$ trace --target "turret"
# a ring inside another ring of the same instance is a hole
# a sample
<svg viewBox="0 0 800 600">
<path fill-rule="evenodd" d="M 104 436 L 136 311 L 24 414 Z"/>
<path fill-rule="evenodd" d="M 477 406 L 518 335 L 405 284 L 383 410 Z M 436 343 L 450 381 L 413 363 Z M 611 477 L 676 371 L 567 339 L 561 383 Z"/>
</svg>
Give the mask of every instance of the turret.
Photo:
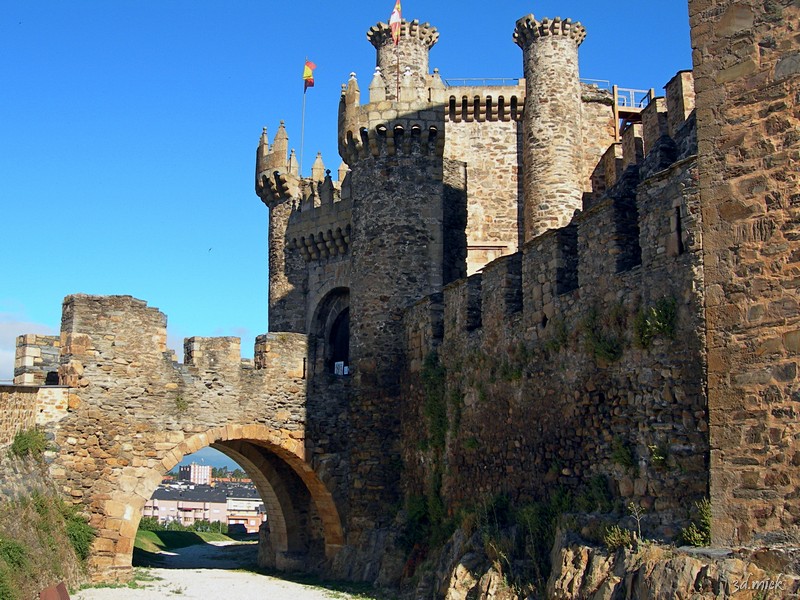
<svg viewBox="0 0 800 600">
<path fill-rule="evenodd" d="M 421 24 L 416 20 L 410 22 L 403 20 L 401 27 L 399 44 L 395 45 L 389 25 L 381 22 L 371 28 L 367 34 L 367 38 L 377 51 L 377 65 L 380 69 L 386 84 L 386 100 L 397 100 L 398 81 L 408 69 L 411 85 L 420 98 L 424 97 L 428 86 L 429 51 L 437 41 L 439 36 L 438 31 L 427 23 Z"/>
<path fill-rule="evenodd" d="M 305 324 L 304 314 L 306 279 L 305 263 L 298 253 L 287 247 L 286 232 L 292 213 L 302 197 L 303 181 L 298 177 L 294 153 L 287 159 L 289 141 L 282 120 L 270 148 L 265 127 L 262 132 L 258 145 L 256 161 L 256 193 L 269 208 L 269 331 L 303 332 Z"/>
<path fill-rule="evenodd" d="M 397 418 L 405 336 L 401 318 L 406 308 L 427 295 L 440 291 L 448 280 L 465 275 L 465 240 L 462 234 L 462 251 L 450 252 L 446 231 L 447 208 L 463 202 L 463 162 L 449 169 L 444 158 L 444 104 L 429 101 L 428 51 L 438 37 L 435 28 L 415 22 L 404 22 L 399 45 L 394 47 L 387 24 L 377 24 L 367 35 L 378 51 L 378 68 L 371 78 L 368 104 L 362 105 L 357 79 L 353 74 L 342 92 L 339 117 L 339 152 L 349 168 L 347 187 L 352 198 L 352 231 L 350 237 L 349 361 L 356 392 L 349 405 L 352 436 L 372 450 L 367 461 L 353 461 L 351 471 L 355 486 L 367 490 L 352 500 L 353 513 L 375 519 L 375 507 L 383 503 L 387 508 L 385 523 L 390 521 L 389 510 L 399 491 L 389 465 L 398 457 Z M 461 270 L 454 269 L 455 257 L 461 260 Z M 398 55 L 401 76 L 398 90 Z"/>
<path fill-rule="evenodd" d="M 523 120 L 523 148 L 524 236 L 525 242 L 550 229 L 564 226 L 569 222 L 575 211 L 581 208 L 583 195 L 581 145 L 582 135 L 581 108 L 581 93 L 578 66 L 578 48 L 587 33 L 581 24 L 559 18 L 536 20 L 532 14 L 518 20 L 513 38 L 523 52 L 524 74 L 527 88 Z"/>
</svg>

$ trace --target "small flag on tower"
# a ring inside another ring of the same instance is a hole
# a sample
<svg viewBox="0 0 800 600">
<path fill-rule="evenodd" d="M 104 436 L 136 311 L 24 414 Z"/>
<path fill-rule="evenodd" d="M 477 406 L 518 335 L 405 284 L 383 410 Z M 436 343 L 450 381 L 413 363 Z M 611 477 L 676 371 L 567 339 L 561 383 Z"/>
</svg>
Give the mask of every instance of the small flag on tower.
<svg viewBox="0 0 800 600">
<path fill-rule="evenodd" d="M 389 22 L 392 37 L 395 45 L 399 43 L 402 19 L 401 12 L 401 0 L 396 0 L 396 3 L 390 17 Z"/>
<path fill-rule="evenodd" d="M 316 64 L 308 60 L 307 59 L 304 66 L 303 76 L 304 84 L 304 92 L 310 87 L 314 87 L 314 79 L 313 70 L 316 69 Z"/>
</svg>

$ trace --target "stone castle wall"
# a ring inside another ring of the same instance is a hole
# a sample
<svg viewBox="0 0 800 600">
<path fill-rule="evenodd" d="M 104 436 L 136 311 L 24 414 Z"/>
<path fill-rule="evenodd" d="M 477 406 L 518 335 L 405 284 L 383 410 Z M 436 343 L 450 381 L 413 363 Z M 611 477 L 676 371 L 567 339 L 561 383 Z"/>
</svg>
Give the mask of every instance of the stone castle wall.
<svg viewBox="0 0 800 600">
<path fill-rule="evenodd" d="M 796 386 L 800 331 L 795 290 L 797 247 L 798 74 L 796 1 L 690 0 L 698 93 L 691 72 L 678 73 L 618 139 L 609 94 L 579 83 L 576 53 L 584 28 L 570 21 L 524 18 L 516 24 L 529 88 L 446 87 L 438 73 L 427 74 L 428 52 L 439 36 L 428 24 L 404 23 L 408 43 L 396 49 L 382 24 L 370 31 L 379 64 L 363 106 L 355 76 L 341 93 L 339 150 L 346 163 L 335 185 L 318 159 L 308 180 L 300 177 L 282 125 L 271 147 L 264 131 L 257 155 L 256 190 L 270 210 L 270 328 L 285 331 L 258 337 L 253 364 L 241 362 L 237 338 L 189 338 L 182 366 L 166 350 L 166 319 L 161 313 L 130 297 L 71 296 L 65 303 L 61 338 L 35 337 L 21 341 L 20 377 L 40 378 L 51 369 L 58 343 L 59 381 L 66 387 L 0 390 L 7 414 L 0 431 L 9 442 L 17 426 L 48 422 L 58 450 L 51 472 L 64 494 L 87 505 L 100 532 L 92 564 L 98 570 L 128 567 L 138 512 L 165 470 L 189 453 L 212 443 L 252 471 L 269 511 L 272 530 L 260 549 L 267 566 L 293 567 L 302 552 L 318 563 L 339 551 L 337 571 L 350 578 L 375 578 L 383 550 L 389 548 L 401 492 L 438 496 L 451 512 L 503 493 L 520 502 L 540 498 L 559 485 L 580 495 L 600 480 L 618 500 L 643 506 L 645 530 L 671 538 L 685 522 L 695 501 L 711 492 L 716 542 L 748 541 L 760 531 L 794 536 L 797 514 Z M 330 337 L 351 306 L 349 378 L 330 371 Z"/>
<path fill-rule="evenodd" d="M 427 489 L 441 468 L 441 494 L 450 508 L 473 504 L 503 492 L 520 501 L 538 498 L 558 484 L 580 493 L 594 476 L 603 476 L 616 496 L 645 505 L 648 525 L 663 535 L 673 536 L 696 500 L 706 495 L 708 482 L 708 418 L 704 385 L 703 282 L 696 158 L 690 147 L 683 156 L 663 151 L 664 139 L 647 158 L 635 155 L 632 164 L 597 201 L 593 201 L 566 227 L 546 232 L 527 243 L 522 252 L 493 261 L 479 274 L 445 287 L 444 292 L 419 302 L 405 315 L 408 376 L 404 404 L 404 459 L 409 494 Z M 431 455 L 435 437 L 423 381 L 426 355 L 435 349 L 446 373 L 447 433 L 441 461 Z M 637 344 L 637 319 L 655 307 L 668 305 L 676 309 L 673 335 L 655 336 L 647 348 Z M 633 464 L 620 464 L 626 452 Z"/>
<path fill-rule="evenodd" d="M 764 536 L 764 540 L 797 536 L 800 451 L 797 408 L 800 391 L 797 378 L 800 332 L 797 285 L 800 263 L 798 220 L 800 142 L 798 112 L 800 93 L 800 59 L 797 34 L 800 6 L 788 0 L 769 2 L 716 0 L 690 0 L 689 7 L 695 63 L 698 141 L 707 293 L 708 370 L 711 458 L 711 492 L 714 540 L 718 542 L 736 542 Z"/>
<path fill-rule="evenodd" d="M 36 424 L 36 407 L 38 403 L 37 393 L 38 388 L 33 387 L 1 386 L 0 391 L 0 447 L 11 443 L 18 432 L 34 428 Z"/>
<path fill-rule="evenodd" d="M 67 412 L 71 396 L 68 388 L 57 386 L 40 387 L 34 386 L 0 386 L 0 446 L 4 446 L 13 442 L 15 436 L 18 432 L 41 427 L 61 419 Z"/>
</svg>

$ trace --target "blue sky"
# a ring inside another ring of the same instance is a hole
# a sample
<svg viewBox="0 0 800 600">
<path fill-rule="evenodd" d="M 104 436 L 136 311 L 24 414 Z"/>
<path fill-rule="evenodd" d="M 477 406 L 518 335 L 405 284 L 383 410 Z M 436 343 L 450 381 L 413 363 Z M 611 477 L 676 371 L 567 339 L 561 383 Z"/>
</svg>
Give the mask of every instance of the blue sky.
<svg viewBox="0 0 800 600">
<path fill-rule="evenodd" d="M 0 7 L 0 203 L 4 228 L 0 243 L 0 380 L 12 378 L 14 338 L 19 333 L 58 331 L 62 298 L 70 293 L 131 294 L 168 314 L 170 342 L 176 349 L 186 335 L 241 335 L 244 355 L 251 355 L 254 336 L 267 330 L 267 211 L 253 192 L 254 155 L 262 125 L 273 136 L 280 119 L 285 119 L 291 146 L 300 151 L 303 61 L 307 57 L 317 63 L 316 86 L 308 92 L 304 156 L 306 174 L 317 151 L 335 173 L 340 161 L 336 153 L 337 106 L 341 85 L 354 70 L 363 88 L 368 86 L 376 58 L 364 34 L 371 25 L 388 19 L 394 1 L 304 2 L 173 0 L 5 0 Z M 660 89 L 678 70 L 691 67 L 686 2 L 648 2 L 646 10 L 627 11 L 615 1 L 405 1 L 402 16 L 431 22 L 442 34 L 430 57 L 444 78 L 521 76 L 521 52 L 510 40 L 516 19 L 525 15 L 570 17 L 584 22 L 589 34 L 581 49 L 581 75 L 628 87 Z"/>
</svg>

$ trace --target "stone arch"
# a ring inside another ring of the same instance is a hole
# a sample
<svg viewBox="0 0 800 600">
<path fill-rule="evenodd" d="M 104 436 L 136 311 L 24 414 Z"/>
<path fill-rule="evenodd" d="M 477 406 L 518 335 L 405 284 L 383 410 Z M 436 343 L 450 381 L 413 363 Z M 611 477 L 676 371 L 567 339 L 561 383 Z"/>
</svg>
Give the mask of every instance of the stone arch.
<svg viewBox="0 0 800 600">
<path fill-rule="evenodd" d="M 97 508 L 100 514 L 94 520 L 99 532 L 89 566 L 102 579 L 126 579 L 126 574 L 114 576 L 114 570 L 130 571 L 134 542 L 144 504 L 151 497 L 163 476 L 177 465 L 186 456 L 210 445 L 236 460 L 254 480 L 267 510 L 271 531 L 271 546 L 277 558 L 273 566 L 280 568 L 298 568 L 298 563 L 289 558 L 302 550 L 303 537 L 291 494 L 286 484 L 286 473 L 292 473 L 305 488 L 321 525 L 325 559 L 332 559 L 345 542 L 338 510 L 331 494 L 305 459 L 303 431 L 276 430 L 262 425 L 234 425 L 218 427 L 191 435 L 164 453 L 160 461 L 153 467 L 128 467 L 123 470 L 116 487 Z"/>
</svg>

